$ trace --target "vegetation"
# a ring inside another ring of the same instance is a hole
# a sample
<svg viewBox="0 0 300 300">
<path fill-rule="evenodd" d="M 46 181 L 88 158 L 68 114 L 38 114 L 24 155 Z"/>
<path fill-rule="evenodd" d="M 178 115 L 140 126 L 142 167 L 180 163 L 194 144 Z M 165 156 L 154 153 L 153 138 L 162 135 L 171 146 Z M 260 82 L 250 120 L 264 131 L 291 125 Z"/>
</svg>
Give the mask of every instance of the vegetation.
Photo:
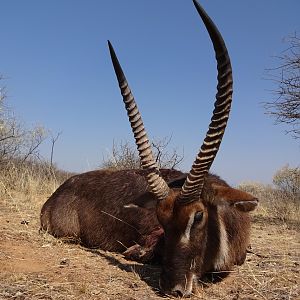
<svg viewBox="0 0 300 300">
<path fill-rule="evenodd" d="M 28 194 L 30 193 L 35 194 L 50 193 L 54 191 L 60 183 L 70 175 L 66 172 L 57 169 L 57 167 L 40 156 L 39 148 L 42 143 L 48 136 L 47 131 L 41 126 L 37 126 L 33 128 L 27 128 L 13 113 L 6 103 L 6 91 L 3 85 L 0 89 L 0 195 L 10 195 L 14 192 Z M 52 142 L 53 146 L 56 141 Z M 3 80 L 0 76 L 0 81 Z"/>
<path fill-rule="evenodd" d="M 0 87 L 0 164 L 3 168 L 3 165 L 9 164 L 11 160 L 17 159 L 20 161 L 26 161 L 33 157 L 38 157 L 38 149 L 41 144 L 47 136 L 46 130 L 41 126 L 37 126 L 31 129 L 27 129 L 17 117 L 15 117 L 13 113 L 6 104 L 6 92 L 5 87 Z"/>
<path fill-rule="evenodd" d="M 140 168 L 140 160 L 138 152 L 135 145 L 134 146 L 127 142 L 120 142 L 119 144 L 113 143 L 111 154 L 107 157 L 103 158 L 100 168 L 106 168 L 119 170 L 122 169 L 136 169 Z M 178 150 L 174 148 L 170 150 L 171 137 L 167 137 L 162 139 L 157 139 L 152 142 L 152 146 L 154 158 L 159 168 L 166 168 L 173 169 L 178 168 L 183 159 L 183 153 L 179 154 Z"/>
<path fill-rule="evenodd" d="M 275 57 L 276 59 L 276 67 L 267 70 L 267 78 L 273 82 L 275 87 L 272 91 L 273 99 L 265 103 L 266 113 L 274 117 L 275 117 L 276 123 L 283 123 L 288 124 L 290 129 L 287 132 L 291 134 L 295 138 L 300 138 L 300 40 L 296 33 L 294 36 L 290 37 L 285 40 L 288 44 L 287 49 L 280 55 Z"/>
<path fill-rule="evenodd" d="M 288 166 L 285 166 L 278 171 L 277 171 L 273 177 L 273 185 L 264 185 L 260 183 L 243 183 L 239 185 L 239 188 L 256 196 L 260 200 L 261 210 L 265 212 L 268 216 L 281 220 L 285 222 L 293 220 L 300 221 L 300 168 L 298 167 L 293 168 Z"/>
</svg>

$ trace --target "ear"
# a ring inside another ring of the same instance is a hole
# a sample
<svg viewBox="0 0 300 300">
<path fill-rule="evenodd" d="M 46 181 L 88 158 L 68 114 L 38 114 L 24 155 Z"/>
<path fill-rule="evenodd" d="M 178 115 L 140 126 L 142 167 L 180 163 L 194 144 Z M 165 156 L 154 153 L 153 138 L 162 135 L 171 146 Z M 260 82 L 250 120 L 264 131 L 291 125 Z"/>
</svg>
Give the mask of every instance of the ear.
<svg viewBox="0 0 300 300">
<path fill-rule="evenodd" d="M 239 210 L 244 212 L 248 212 L 252 211 L 257 207 L 258 203 L 258 199 L 254 199 L 256 200 L 247 200 L 239 201 L 234 203 L 234 207 L 235 207 Z"/>
<path fill-rule="evenodd" d="M 257 206 L 258 204 L 258 199 L 251 195 L 251 194 L 229 187 L 215 184 L 214 183 L 213 188 L 216 192 L 217 204 L 221 204 L 223 202 L 224 205 L 224 201 L 231 206 L 233 206 L 240 211 L 245 212 L 253 211 Z"/>
<path fill-rule="evenodd" d="M 151 209 L 156 208 L 157 204 L 157 200 L 156 196 L 152 193 L 150 192 L 146 192 L 137 198 L 132 202 L 125 205 L 123 207 L 127 209 L 135 208 L 140 208 Z"/>
</svg>

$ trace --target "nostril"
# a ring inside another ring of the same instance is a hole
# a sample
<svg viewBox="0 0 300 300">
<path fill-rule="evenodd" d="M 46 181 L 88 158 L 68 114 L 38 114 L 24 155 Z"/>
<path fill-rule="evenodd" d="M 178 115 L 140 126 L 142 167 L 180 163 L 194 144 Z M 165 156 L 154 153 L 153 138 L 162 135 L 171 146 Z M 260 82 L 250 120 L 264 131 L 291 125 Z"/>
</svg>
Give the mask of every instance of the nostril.
<svg viewBox="0 0 300 300">
<path fill-rule="evenodd" d="M 178 297 L 183 297 L 183 295 L 182 291 L 178 290 L 176 290 L 172 292 L 172 295 Z"/>
</svg>

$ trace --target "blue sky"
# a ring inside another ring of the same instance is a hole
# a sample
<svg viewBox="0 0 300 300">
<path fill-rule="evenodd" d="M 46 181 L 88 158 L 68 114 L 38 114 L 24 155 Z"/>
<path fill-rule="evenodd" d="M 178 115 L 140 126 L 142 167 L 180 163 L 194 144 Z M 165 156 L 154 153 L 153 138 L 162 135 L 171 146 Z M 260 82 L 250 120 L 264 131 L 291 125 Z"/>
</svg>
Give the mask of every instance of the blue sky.
<svg viewBox="0 0 300 300">
<path fill-rule="evenodd" d="M 184 160 L 180 168 L 188 172 L 202 142 L 210 120 L 216 88 L 216 68 L 212 46 L 207 33 L 193 5 L 191 0 L 159 0 L 153 1 L 125 0 L 53 0 L 49 1 L 27 0 L 0 0 L 1 9 L 0 16 L 0 73 L 6 77 L 5 84 L 8 91 L 8 103 L 29 127 L 40 123 L 55 134 L 63 131 L 55 147 L 54 159 L 60 168 L 81 172 L 96 168 L 101 163 L 103 156 L 109 155 L 113 141 L 134 141 L 111 63 L 107 46 L 108 39 L 112 42 L 140 108 L 149 137 L 157 139 L 172 135 L 172 146 L 184 151 Z M 299 142 L 284 134 L 285 126 L 273 126 L 274 121 L 264 114 L 262 103 L 272 97 L 268 90 L 273 87 L 269 81 L 264 80 L 265 69 L 276 65 L 276 60 L 272 56 L 280 54 L 288 45 L 283 43 L 284 37 L 300 31 L 300 0 L 207 1 L 200 2 L 217 25 L 226 42 L 232 62 L 234 79 L 234 91 L 231 117 L 219 153 L 211 169 L 230 183 L 236 184 L 242 181 L 255 181 L 270 182 L 275 171 L 284 165 L 299 166 L 300 150 Z M 41 149 L 46 159 L 50 154 L 50 143 L 46 142 Z"/>
</svg>

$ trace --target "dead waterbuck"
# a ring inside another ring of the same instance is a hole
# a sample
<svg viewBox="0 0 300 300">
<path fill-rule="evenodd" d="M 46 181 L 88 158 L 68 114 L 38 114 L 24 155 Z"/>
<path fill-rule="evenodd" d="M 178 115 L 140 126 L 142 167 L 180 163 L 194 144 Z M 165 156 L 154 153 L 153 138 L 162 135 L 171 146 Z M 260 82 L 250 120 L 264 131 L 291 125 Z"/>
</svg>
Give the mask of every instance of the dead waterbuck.
<svg viewBox="0 0 300 300">
<path fill-rule="evenodd" d="M 249 241 L 250 221 L 249 211 L 255 210 L 258 200 L 249 194 L 232 188 L 224 181 L 217 176 L 208 173 L 211 165 L 218 151 L 228 120 L 232 98 L 232 72 L 230 60 L 223 38 L 214 24 L 199 4 L 193 0 L 195 6 L 209 33 L 216 55 L 218 74 L 218 82 L 215 106 L 207 134 L 189 173 L 185 174 L 174 170 L 159 170 L 154 159 L 149 141 L 138 109 L 126 79 L 110 42 L 109 47 L 112 60 L 141 160 L 142 170 L 98 170 L 74 176 L 61 185 L 43 206 L 41 213 L 41 228 L 58 237 L 75 240 L 88 247 L 97 247 L 106 250 L 123 252 L 126 257 L 144 262 L 156 257 L 161 257 L 162 269 L 160 280 L 161 290 L 165 293 L 174 295 L 187 296 L 191 294 L 194 282 L 206 273 L 214 271 L 227 272 L 235 265 L 239 265 L 244 262 Z"/>
</svg>

